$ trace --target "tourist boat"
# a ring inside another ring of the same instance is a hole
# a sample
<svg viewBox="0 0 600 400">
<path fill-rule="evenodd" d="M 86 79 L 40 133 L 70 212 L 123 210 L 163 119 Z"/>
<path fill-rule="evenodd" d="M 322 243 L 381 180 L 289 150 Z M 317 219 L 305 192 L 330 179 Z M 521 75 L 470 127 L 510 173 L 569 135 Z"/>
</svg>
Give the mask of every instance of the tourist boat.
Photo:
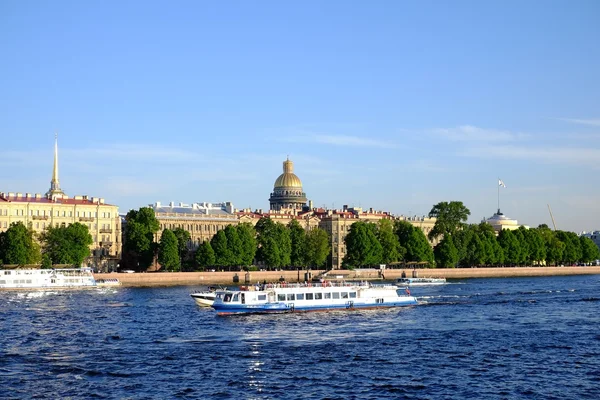
<svg viewBox="0 0 600 400">
<path fill-rule="evenodd" d="M 441 285 L 448 283 L 445 278 L 398 278 L 396 282 L 400 285 L 411 286 L 420 286 Z"/>
<path fill-rule="evenodd" d="M 282 283 L 243 287 L 238 290 L 227 290 L 222 292 L 220 296 L 216 297 L 212 306 L 216 310 L 218 315 L 242 314 L 251 313 L 281 313 L 338 310 L 354 310 L 408 306 L 418 304 L 416 298 L 411 296 L 407 288 L 402 288 L 395 285 L 373 285 L 367 282 L 352 283 L 348 282 L 325 282 L 319 283 L 292 284 Z"/>
<path fill-rule="evenodd" d="M 74 268 L 72 269 L 22 269 L 0 270 L 0 289 L 44 289 L 83 288 L 96 287 L 97 285 L 90 268 Z"/>
</svg>

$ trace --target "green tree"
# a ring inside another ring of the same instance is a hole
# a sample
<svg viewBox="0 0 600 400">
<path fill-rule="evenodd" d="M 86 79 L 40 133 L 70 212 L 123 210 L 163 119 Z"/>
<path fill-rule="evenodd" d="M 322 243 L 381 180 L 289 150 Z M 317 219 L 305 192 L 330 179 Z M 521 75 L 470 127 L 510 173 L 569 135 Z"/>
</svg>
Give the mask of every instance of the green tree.
<svg viewBox="0 0 600 400">
<path fill-rule="evenodd" d="M 318 268 L 324 266 L 330 252 L 329 236 L 328 236 L 327 232 L 319 228 L 315 228 L 308 231 L 304 242 L 305 248 L 304 253 L 306 254 L 305 261 L 310 266 Z"/>
<path fill-rule="evenodd" d="M 277 240 L 277 244 L 279 248 L 280 252 L 280 259 L 278 267 L 291 266 L 291 260 L 292 244 L 290 235 L 290 231 L 287 227 L 282 224 L 277 223 L 276 226 Z"/>
<path fill-rule="evenodd" d="M 582 259 L 583 254 L 579 237 L 575 233 L 571 232 L 560 231 L 556 231 L 556 236 L 559 240 L 565 244 L 562 259 L 563 263 L 568 264 L 573 264 Z"/>
<path fill-rule="evenodd" d="M 519 243 L 520 247 L 519 257 L 518 262 L 519 265 L 526 265 L 530 264 L 529 261 L 531 259 L 532 251 L 528 238 L 527 230 L 524 226 L 520 226 L 519 228 L 513 231 L 513 233 Z"/>
<path fill-rule="evenodd" d="M 407 250 L 401 246 L 396 235 L 394 233 L 394 227 L 391 221 L 386 219 L 381 219 L 378 223 L 378 232 L 377 237 L 382 247 L 382 262 L 386 264 L 402 260 Z"/>
<path fill-rule="evenodd" d="M 580 236 L 579 241 L 580 239 L 580 244 L 582 251 L 582 255 L 581 262 L 588 263 L 598 259 L 600 259 L 600 250 L 593 241 L 589 238 L 584 236 Z"/>
<path fill-rule="evenodd" d="M 11 224 L 7 231 L 0 233 L 0 259 L 6 264 L 16 264 L 21 265 L 38 263 L 41 259 L 40 246 L 36 241 L 32 230 L 26 228 L 22 222 L 16 222 Z"/>
<path fill-rule="evenodd" d="M 453 234 L 458 230 L 464 226 L 470 213 L 469 209 L 465 207 L 461 201 L 452 201 L 450 202 L 441 202 L 433 206 L 429 214 L 429 217 L 435 217 L 436 221 L 428 236 L 430 240 L 434 240 L 439 237 L 448 234 Z"/>
<path fill-rule="evenodd" d="M 433 250 L 422 230 L 405 221 L 396 221 L 394 228 L 400 246 L 406 249 L 405 261 L 418 262 L 433 262 Z"/>
<path fill-rule="evenodd" d="M 480 238 L 480 234 L 475 231 L 467 245 L 467 255 L 465 261 L 467 266 L 479 266 L 484 265 L 487 261 L 488 257 L 484 243 Z"/>
<path fill-rule="evenodd" d="M 249 266 L 253 264 L 257 249 L 256 235 L 256 231 L 253 225 L 249 223 L 242 223 L 237 226 L 238 231 L 238 235 L 241 243 L 241 265 L 245 266 Z"/>
<path fill-rule="evenodd" d="M 160 224 L 157 220 L 153 209 L 149 207 L 144 207 L 137 210 L 130 210 L 125 217 L 126 223 L 124 232 L 122 265 L 135 270 L 146 270 L 152 263 L 155 255 L 156 245 L 154 242 L 154 235 L 160 228 Z"/>
<path fill-rule="evenodd" d="M 256 225 L 258 247 L 257 254 L 257 258 L 263 262 L 268 267 L 279 268 L 285 266 L 289 266 L 291 262 L 291 243 L 290 232 L 285 225 L 277 223 L 266 217 L 262 217 Z"/>
<path fill-rule="evenodd" d="M 180 259 L 180 263 L 183 267 L 184 262 L 187 257 L 189 251 L 188 246 L 191 240 L 191 236 L 189 232 L 182 228 L 178 227 L 172 230 L 175 235 L 177 239 L 178 243 L 178 254 Z"/>
<path fill-rule="evenodd" d="M 203 271 L 207 267 L 215 265 L 216 260 L 215 259 L 215 254 L 213 250 L 209 241 L 204 241 L 199 247 L 196 253 L 195 258 L 200 270 Z"/>
<path fill-rule="evenodd" d="M 453 242 L 452 235 L 447 235 L 434 247 L 434 254 L 437 265 L 443 268 L 454 268 L 458 261 L 458 251 L 455 246 Z"/>
<path fill-rule="evenodd" d="M 290 231 L 291 247 L 290 261 L 292 266 L 303 267 L 307 266 L 306 253 L 305 254 L 306 249 L 307 233 L 297 220 L 293 219 L 288 225 Z"/>
<path fill-rule="evenodd" d="M 381 245 L 377 239 L 376 233 L 377 229 L 376 225 L 370 223 L 366 223 L 362 221 L 358 221 L 351 225 L 350 231 L 346 236 L 344 240 L 346 245 L 346 254 L 343 261 L 344 267 L 358 267 L 368 265 L 375 265 L 381 263 L 383 251 Z"/>
<path fill-rule="evenodd" d="M 219 267 L 228 267 L 232 266 L 232 258 L 228 244 L 227 240 L 227 236 L 223 230 L 219 230 L 213 237 L 210 242 L 211 246 L 214 251 L 215 259 L 215 265 Z"/>
<path fill-rule="evenodd" d="M 243 254 L 242 243 L 238 234 L 238 230 L 237 226 L 229 225 L 225 227 L 224 232 L 227 239 L 227 245 L 229 258 L 229 266 L 242 266 L 242 252 Z"/>
<path fill-rule="evenodd" d="M 80 265 L 91 253 L 89 246 L 93 244 L 92 237 L 89 232 L 87 226 L 77 222 L 66 226 L 50 226 L 42 233 L 41 238 L 43 245 L 43 250 L 51 259 L 53 264 L 65 264 Z"/>
<path fill-rule="evenodd" d="M 528 244 L 529 250 L 529 259 L 527 260 L 528 264 L 532 265 L 535 263 L 539 264 L 546 259 L 546 247 L 542 236 L 539 229 L 529 229 L 525 231 L 525 237 Z"/>
<path fill-rule="evenodd" d="M 159 244 L 158 261 L 160 265 L 168 271 L 179 271 L 181 266 L 181 261 L 179 255 L 179 249 L 178 240 L 174 232 L 166 228 L 162 233 Z"/>
<path fill-rule="evenodd" d="M 500 232 L 498 237 L 498 241 L 503 250 L 505 257 L 505 263 L 514 265 L 518 265 L 520 260 L 521 249 L 520 244 L 516 237 L 511 230 L 505 229 Z"/>
<path fill-rule="evenodd" d="M 51 269 L 52 267 L 52 262 L 50 258 L 47 254 L 43 254 L 42 259 L 41 268 L 44 269 Z"/>
</svg>

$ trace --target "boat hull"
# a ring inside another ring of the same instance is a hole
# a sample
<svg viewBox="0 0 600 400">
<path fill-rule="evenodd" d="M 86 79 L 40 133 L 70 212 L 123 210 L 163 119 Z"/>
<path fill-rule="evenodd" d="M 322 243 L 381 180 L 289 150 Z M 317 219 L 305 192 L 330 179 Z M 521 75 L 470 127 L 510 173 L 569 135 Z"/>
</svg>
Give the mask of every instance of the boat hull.
<svg viewBox="0 0 600 400">
<path fill-rule="evenodd" d="M 414 297 L 406 300 L 406 301 L 390 303 L 376 304 L 356 304 L 317 306 L 301 306 L 297 307 L 284 304 L 275 306 L 272 305 L 268 307 L 263 306 L 249 307 L 231 307 L 226 308 L 214 307 L 218 315 L 249 314 L 287 313 L 319 312 L 338 311 L 349 311 L 366 310 L 390 308 L 417 305 L 418 303 Z"/>
</svg>

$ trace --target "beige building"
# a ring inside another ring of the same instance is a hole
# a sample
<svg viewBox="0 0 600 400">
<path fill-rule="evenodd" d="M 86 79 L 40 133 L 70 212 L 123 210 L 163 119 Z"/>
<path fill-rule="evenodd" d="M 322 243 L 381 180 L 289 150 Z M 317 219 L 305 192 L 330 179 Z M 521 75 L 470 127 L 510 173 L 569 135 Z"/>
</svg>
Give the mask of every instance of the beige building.
<svg viewBox="0 0 600 400">
<path fill-rule="evenodd" d="M 58 154 L 57 141 L 55 140 L 53 171 L 50 190 L 44 195 L 25 193 L 0 193 L 0 231 L 6 231 L 12 222 L 21 222 L 38 233 L 43 232 L 48 226 L 65 226 L 77 222 L 87 226 L 94 242 L 90 247 L 93 256 L 86 262 L 100 268 L 108 267 L 102 264 L 116 263 L 121 254 L 121 225 L 117 206 L 106 204 L 103 198 L 83 196 L 75 196 L 71 198 L 64 193 L 60 187 L 58 173 Z"/>
<path fill-rule="evenodd" d="M 159 202 L 157 202 L 148 206 L 154 210 L 156 217 L 160 224 L 160 228 L 155 237 L 156 242 L 160 241 L 160 238 L 165 228 L 171 230 L 179 228 L 183 229 L 190 233 L 191 238 L 188 246 L 190 250 L 194 250 L 203 242 L 211 239 L 219 230 L 223 230 L 227 225 L 238 225 L 239 221 L 231 202 L 215 203 L 194 203 L 190 204 L 180 203 L 176 204 L 172 202 L 164 205 Z"/>
<path fill-rule="evenodd" d="M 501 231 L 506 229 L 510 230 L 514 230 L 518 229 L 521 225 L 519 225 L 517 220 L 511 219 L 506 216 L 498 209 L 497 213 L 496 213 L 491 217 L 484 221 L 491 225 L 498 234 Z M 523 225 L 527 229 L 530 227 Z"/>
</svg>

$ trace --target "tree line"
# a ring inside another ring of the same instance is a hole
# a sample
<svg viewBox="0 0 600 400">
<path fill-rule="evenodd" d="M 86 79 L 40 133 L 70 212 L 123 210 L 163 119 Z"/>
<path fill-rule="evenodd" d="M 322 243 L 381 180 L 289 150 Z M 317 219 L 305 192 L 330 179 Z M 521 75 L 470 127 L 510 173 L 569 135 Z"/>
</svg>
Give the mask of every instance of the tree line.
<svg viewBox="0 0 600 400">
<path fill-rule="evenodd" d="M 450 268 L 457 267 L 490 266 L 552 265 L 569 265 L 577 263 L 589 263 L 600 258 L 600 250 L 591 239 L 577 235 L 572 232 L 550 230 L 547 225 L 541 225 L 537 228 L 529 229 L 521 227 L 515 230 L 503 230 L 497 235 L 492 226 L 485 222 L 478 224 L 465 224 L 470 211 L 460 202 L 442 202 L 433 206 L 428 216 L 436 218 L 436 222 L 428 235 L 430 241 L 439 242 L 432 248 L 423 232 L 407 222 L 382 220 L 377 223 L 359 222 L 354 223 L 345 239 L 346 249 L 343 265 L 347 268 L 369 265 L 397 263 L 422 263 L 432 267 Z"/>
<path fill-rule="evenodd" d="M 153 241 L 160 227 L 152 208 L 145 207 L 138 210 L 131 210 L 126 217 L 126 227 L 124 235 L 123 267 L 140 271 L 147 270 L 156 259 L 162 268 L 169 271 L 179 271 L 204 270 L 210 268 L 224 269 L 239 268 L 251 269 L 256 260 L 267 268 L 281 268 L 293 266 L 301 268 L 312 267 L 322 267 L 326 263 L 330 250 L 328 234 L 318 227 L 307 231 L 294 219 L 287 225 L 279 224 L 266 217 L 261 218 L 254 227 L 251 223 L 242 223 L 238 225 L 229 225 L 215 234 L 211 240 L 201 243 L 195 251 L 188 249 L 190 233 L 180 228 L 164 229 L 158 242 Z"/>
<path fill-rule="evenodd" d="M 428 216 L 436 218 L 436 223 L 426 237 L 422 230 L 405 221 L 380 220 L 376 223 L 358 221 L 353 224 L 345 238 L 346 251 L 342 266 L 346 268 L 398 263 L 420 263 L 443 268 L 479 266 L 558 265 L 591 262 L 600 258 L 600 251 L 591 239 L 579 236 L 572 232 L 550 230 L 545 224 L 532 229 L 503 230 L 497 236 L 490 224 L 465 224 L 470 211 L 460 202 L 442 202 L 433 206 Z M 296 219 L 285 226 L 263 216 L 254 227 L 248 223 L 228 226 L 200 245 L 196 251 L 189 250 L 190 233 L 181 228 L 165 229 L 157 242 L 154 237 L 161 227 L 152 208 L 146 207 L 127 212 L 120 269 L 147 270 L 156 260 L 163 269 L 171 271 L 237 268 L 254 268 L 253 263 L 257 261 L 266 268 L 307 267 L 320 268 L 331 263 L 330 237 L 324 230 L 317 228 L 306 231 Z M 12 224 L 7 231 L 0 233 L 0 265 L 9 264 L 24 265 L 41 263 L 43 267 L 49 268 L 54 264 L 81 265 L 91 254 L 89 247 L 93 242 L 87 226 L 79 223 L 74 223 L 67 226 L 51 226 L 38 235 L 20 221 Z M 437 243 L 433 248 L 429 242 Z"/>
<path fill-rule="evenodd" d="M 0 233 L 0 265 L 20 265 L 41 264 L 43 268 L 50 268 L 55 264 L 64 264 L 78 266 L 92 254 L 89 247 L 93 242 L 87 226 L 79 223 L 74 223 L 67 226 L 50 226 L 40 234 L 36 234 L 32 229 L 27 227 L 21 222 L 16 222 L 11 224 L 7 231 Z"/>
</svg>

